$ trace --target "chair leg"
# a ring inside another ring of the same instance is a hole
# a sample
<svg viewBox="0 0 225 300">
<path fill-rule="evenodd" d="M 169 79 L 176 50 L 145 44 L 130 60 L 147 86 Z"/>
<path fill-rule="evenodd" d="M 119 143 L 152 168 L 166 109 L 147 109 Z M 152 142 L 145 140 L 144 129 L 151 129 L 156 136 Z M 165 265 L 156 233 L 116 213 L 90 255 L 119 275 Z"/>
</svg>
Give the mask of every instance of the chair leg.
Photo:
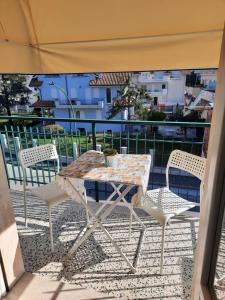
<svg viewBox="0 0 225 300">
<path fill-rule="evenodd" d="M 85 208 L 86 210 L 86 220 L 87 224 L 89 224 L 90 220 L 89 214 L 87 208 Z M 85 202 L 87 203 L 87 198 L 86 191 L 84 191 Z"/>
<path fill-rule="evenodd" d="M 129 242 L 131 239 L 132 225 L 133 216 L 132 212 L 133 206 L 132 202 L 130 205 L 131 207 L 130 211 L 129 226 Z"/>
<path fill-rule="evenodd" d="M 164 253 L 165 239 L 165 235 L 166 223 L 164 223 L 162 229 L 162 233 L 161 248 L 161 254 L 160 269 L 160 275 L 163 275 L 163 271 L 164 259 Z"/>
<path fill-rule="evenodd" d="M 27 227 L 27 202 L 26 195 L 26 191 L 24 191 L 24 211 L 25 225 L 26 229 Z"/>
<path fill-rule="evenodd" d="M 52 225 L 51 209 L 49 206 L 48 210 L 49 220 L 50 237 L 51 246 L 51 250 L 53 253 L 54 249 L 53 234 Z"/>
</svg>

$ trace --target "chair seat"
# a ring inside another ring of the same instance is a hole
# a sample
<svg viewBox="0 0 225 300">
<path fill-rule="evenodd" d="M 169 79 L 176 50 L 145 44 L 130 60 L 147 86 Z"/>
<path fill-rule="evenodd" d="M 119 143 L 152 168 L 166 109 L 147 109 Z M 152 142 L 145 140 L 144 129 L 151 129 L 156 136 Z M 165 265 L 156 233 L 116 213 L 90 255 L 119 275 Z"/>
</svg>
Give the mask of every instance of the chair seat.
<svg viewBox="0 0 225 300">
<path fill-rule="evenodd" d="M 29 191 L 34 195 L 38 197 L 45 202 L 48 206 L 52 207 L 56 205 L 69 199 L 68 195 L 54 182 L 52 182 L 47 184 L 36 188 L 30 188 Z"/>
<path fill-rule="evenodd" d="M 180 214 L 198 205 L 198 203 L 191 202 L 186 200 L 174 193 L 166 187 L 162 188 L 147 191 L 146 195 L 143 200 L 142 204 L 142 208 L 147 212 L 150 214 L 159 221 L 162 225 L 166 223 L 170 218 Z"/>
</svg>

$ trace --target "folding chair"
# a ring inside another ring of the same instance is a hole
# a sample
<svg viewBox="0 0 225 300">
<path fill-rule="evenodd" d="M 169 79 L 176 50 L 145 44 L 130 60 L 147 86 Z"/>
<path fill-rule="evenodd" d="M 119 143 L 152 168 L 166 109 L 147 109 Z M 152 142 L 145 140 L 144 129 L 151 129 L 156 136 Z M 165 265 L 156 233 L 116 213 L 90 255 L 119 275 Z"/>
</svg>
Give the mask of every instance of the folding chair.
<svg viewBox="0 0 225 300">
<path fill-rule="evenodd" d="M 24 202 L 24 209 L 25 225 L 27 228 L 27 202 L 26 198 L 27 184 L 26 182 L 27 176 L 26 168 L 33 166 L 45 161 L 54 160 L 57 162 L 57 174 L 59 171 L 59 159 L 55 145 L 51 144 L 43 145 L 31 148 L 21 150 L 19 153 L 19 158 L 21 166 L 23 173 L 23 180 Z M 51 251 L 54 251 L 53 234 L 51 213 L 51 209 L 55 206 L 67 200 L 68 200 L 68 194 L 61 189 L 56 182 L 50 182 L 48 184 L 33 188 L 29 188 L 30 193 L 36 196 L 42 200 L 47 204 L 48 208 L 49 223 L 50 233 L 51 247 Z M 86 191 L 84 185 L 84 180 L 78 179 L 72 183 L 76 185 L 76 189 L 80 190 L 87 202 Z M 87 218 L 88 220 L 88 213 Z"/>
<path fill-rule="evenodd" d="M 186 200 L 174 193 L 169 189 L 169 168 L 175 168 L 189 173 L 201 180 L 200 191 L 200 200 L 202 194 L 204 174 L 205 174 L 206 159 L 189 153 L 178 150 L 172 151 L 167 164 L 166 171 L 166 187 L 161 188 L 147 191 L 146 195 L 143 200 L 141 207 L 158 221 L 162 226 L 161 256 L 160 269 L 160 275 L 163 271 L 164 253 L 164 248 L 165 232 L 166 226 L 171 218 L 184 212 L 200 204 L 192 202 Z"/>
</svg>

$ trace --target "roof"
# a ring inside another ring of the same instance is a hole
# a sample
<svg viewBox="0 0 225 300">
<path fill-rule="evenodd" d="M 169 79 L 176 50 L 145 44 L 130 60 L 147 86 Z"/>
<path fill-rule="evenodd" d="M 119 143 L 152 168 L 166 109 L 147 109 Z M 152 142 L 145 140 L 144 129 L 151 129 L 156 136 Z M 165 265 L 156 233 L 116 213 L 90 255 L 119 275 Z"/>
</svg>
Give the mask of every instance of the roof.
<svg viewBox="0 0 225 300">
<path fill-rule="evenodd" d="M 43 81 L 38 80 L 38 78 L 34 77 L 33 77 L 30 82 L 29 85 L 31 87 L 38 87 L 42 86 Z"/>
<path fill-rule="evenodd" d="M 51 100 L 41 101 L 43 100 L 39 100 L 37 101 L 30 106 L 30 107 L 39 108 L 51 108 L 55 107 L 55 102 Z"/>
<path fill-rule="evenodd" d="M 90 81 L 89 85 L 92 86 L 117 86 L 124 85 L 129 78 L 131 77 L 131 73 L 129 72 L 119 72 L 115 73 L 103 73 L 99 74 L 97 79 L 93 80 Z M 97 75 L 96 76 L 97 78 Z"/>
</svg>

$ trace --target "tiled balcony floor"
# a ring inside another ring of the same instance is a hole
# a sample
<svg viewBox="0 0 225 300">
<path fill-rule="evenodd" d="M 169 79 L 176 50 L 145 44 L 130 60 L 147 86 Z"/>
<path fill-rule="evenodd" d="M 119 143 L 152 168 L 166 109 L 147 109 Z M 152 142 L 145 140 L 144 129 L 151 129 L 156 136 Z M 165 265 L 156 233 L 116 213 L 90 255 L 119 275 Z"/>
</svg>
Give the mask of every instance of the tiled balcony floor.
<svg viewBox="0 0 225 300">
<path fill-rule="evenodd" d="M 102 292 L 108 296 L 121 297 L 129 299 L 190 299 L 193 261 L 193 250 L 195 246 L 199 222 L 195 219 L 175 219 L 168 227 L 166 234 L 164 276 L 159 276 L 159 268 L 161 233 L 161 227 L 150 217 L 141 210 L 137 210 L 138 214 L 148 227 L 139 264 L 138 271 L 132 275 L 126 265 L 102 231 L 98 230 L 81 246 L 70 260 L 66 255 L 77 234 L 85 222 L 85 211 L 81 205 L 68 201 L 52 210 L 55 242 L 55 253 L 51 255 L 50 248 L 47 208 L 44 203 L 34 197 L 28 197 L 28 206 L 29 226 L 26 230 L 23 224 L 23 194 L 18 191 L 12 191 L 13 204 L 24 258 L 26 271 L 50 278 L 78 284 L 84 287 L 89 287 Z M 129 219 L 128 210 L 123 207 L 117 207 L 107 220 L 108 229 L 122 247 L 125 254 L 132 260 L 134 257 L 139 235 L 139 225 L 134 222 L 131 242 L 128 238 L 128 229 Z M 96 210 L 99 204 L 94 202 L 90 205 Z"/>
</svg>

